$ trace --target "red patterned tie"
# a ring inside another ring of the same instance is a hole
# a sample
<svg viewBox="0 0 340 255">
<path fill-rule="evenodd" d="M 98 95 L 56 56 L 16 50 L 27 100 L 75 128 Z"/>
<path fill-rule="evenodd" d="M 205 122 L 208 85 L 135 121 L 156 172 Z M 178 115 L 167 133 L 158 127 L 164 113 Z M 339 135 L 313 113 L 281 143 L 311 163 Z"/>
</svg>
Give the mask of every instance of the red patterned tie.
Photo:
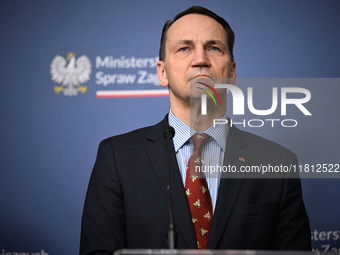
<svg viewBox="0 0 340 255">
<path fill-rule="evenodd" d="M 195 172 L 196 166 L 202 166 L 201 159 L 201 150 L 208 141 L 210 136 L 206 134 L 195 134 L 192 138 L 194 149 L 193 153 L 189 159 L 186 175 L 186 182 L 185 187 L 186 193 L 188 200 L 197 241 L 197 245 L 199 249 L 206 249 L 211 223 L 212 217 L 212 204 L 210 195 L 204 173 Z"/>
</svg>

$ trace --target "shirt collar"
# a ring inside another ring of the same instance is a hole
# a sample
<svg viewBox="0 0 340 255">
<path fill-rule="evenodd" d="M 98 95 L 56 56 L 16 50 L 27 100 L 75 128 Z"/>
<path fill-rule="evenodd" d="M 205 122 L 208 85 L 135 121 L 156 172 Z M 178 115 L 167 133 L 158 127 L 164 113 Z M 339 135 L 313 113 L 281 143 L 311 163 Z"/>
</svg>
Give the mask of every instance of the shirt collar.
<svg viewBox="0 0 340 255">
<path fill-rule="evenodd" d="M 175 135 L 173 138 L 174 147 L 176 154 L 178 151 L 191 137 L 193 135 L 197 132 L 184 123 L 172 113 L 171 108 L 168 117 L 169 121 L 169 125 L 173 127 L 175 130 Z M 218 144 L 221 148 L 225 152 L 227 136 L 229 131 L 229 125 L 217 125 L 214 127 L 212 126 L 202 133 L 205 133 L 212 137 Z M 226 114 L 220 119 L 227 119 L 227 115 Z"/>
</svg>

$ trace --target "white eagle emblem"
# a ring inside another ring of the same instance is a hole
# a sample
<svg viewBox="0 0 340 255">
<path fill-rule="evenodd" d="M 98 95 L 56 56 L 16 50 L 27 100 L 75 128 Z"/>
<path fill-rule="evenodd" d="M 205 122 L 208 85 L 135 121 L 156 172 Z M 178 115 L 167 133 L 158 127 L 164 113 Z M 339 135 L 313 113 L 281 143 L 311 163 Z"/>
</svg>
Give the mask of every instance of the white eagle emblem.
<svg viewBox="0 0 340 255">
<path fill-rule="evenodd" d="M 89 58 L 85 55 L 80 56 L 76 61 L 75 55 L 76 54 L 72 52 L 67 54 L 67 59 L 66 59 L 59 55 L 55 56 L 51 63 L 50 67 L 50 71 L 53 81 L 62 85 L 54 87 L 54 92 L 58 94 L 62 91 L 65 96 L 75 96 L 80 92 L 83 94 L 87 92 L 87 86 L 82 86 L 81 83 L 85 83 L 90 79 L 91 69 L 91 63 Z"/>
</svg>

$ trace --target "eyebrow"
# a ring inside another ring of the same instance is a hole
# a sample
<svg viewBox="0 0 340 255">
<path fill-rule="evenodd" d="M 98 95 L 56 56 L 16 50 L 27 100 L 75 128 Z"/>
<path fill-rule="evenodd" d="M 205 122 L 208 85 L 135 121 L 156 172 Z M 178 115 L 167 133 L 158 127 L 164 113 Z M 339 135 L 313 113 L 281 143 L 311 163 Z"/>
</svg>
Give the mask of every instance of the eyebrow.
<svg viewBox="0 0 340 255">
<path fill-rule="evenodd" d="M 183 44 L 189 45 L 193 45 L 194 44 L 193 40 L 189 40 L 183 39 L 184 40 L 180 40 L 175 43 L 174 47 L 178 47 L 176 46 Z M 205 45 L 208 45 L 217 44 L 226 46 L 222 41 L 218 40 L 209 40 L 205 42 Z"/>
<path fill-rule="evenodd" d="M 182 44 L 194 44 L 192 40 L 187 40 L 183 39 L 185 40 L 180 40 L 175 43 L 175 46 Z"/>
<path fill-rule="evenodd" d="M 207 45 L 216 44 L 226 45 L 221 41 L 219 40 L 210 40 L 206 42 Z"/>
</svg>

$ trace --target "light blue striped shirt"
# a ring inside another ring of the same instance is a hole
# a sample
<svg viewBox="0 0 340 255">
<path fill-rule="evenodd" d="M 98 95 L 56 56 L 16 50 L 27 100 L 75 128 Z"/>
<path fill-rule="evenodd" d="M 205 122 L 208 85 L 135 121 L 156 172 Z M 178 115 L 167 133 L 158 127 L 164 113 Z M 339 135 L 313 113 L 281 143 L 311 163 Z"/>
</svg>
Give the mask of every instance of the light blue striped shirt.
<svg viewBox="0 0 340 255">
<path fill-rule="evenodd" d="M 173 114 L 171 109 L 168 116 L 169 121 L 169 125 L 175 129 L 175 135 L 173 139 L 174 147 L 181 176 L 182 176 L 183 185 L 185 186 L 186 176 L 186 170 L 188 162 L 193 150 L 192 146 L 191 137 L 197 132 L 185 124 Z M 223 166 L 223 162 L 226 148 L 226 141 L 229 129 L 229 125 L 217 125 L 212 127 L 201 133 L 205 133 L 212 137 L 207 144 L 203 147 L 201 155 L 202 166 Z M 210 173 L 206 172 L 206 178 L 212 201 L 214 210 L 215 208 L 220 180 L 220 173 Z M 221 118 L 226 119 L 226 115 Z"/>
</svg>

